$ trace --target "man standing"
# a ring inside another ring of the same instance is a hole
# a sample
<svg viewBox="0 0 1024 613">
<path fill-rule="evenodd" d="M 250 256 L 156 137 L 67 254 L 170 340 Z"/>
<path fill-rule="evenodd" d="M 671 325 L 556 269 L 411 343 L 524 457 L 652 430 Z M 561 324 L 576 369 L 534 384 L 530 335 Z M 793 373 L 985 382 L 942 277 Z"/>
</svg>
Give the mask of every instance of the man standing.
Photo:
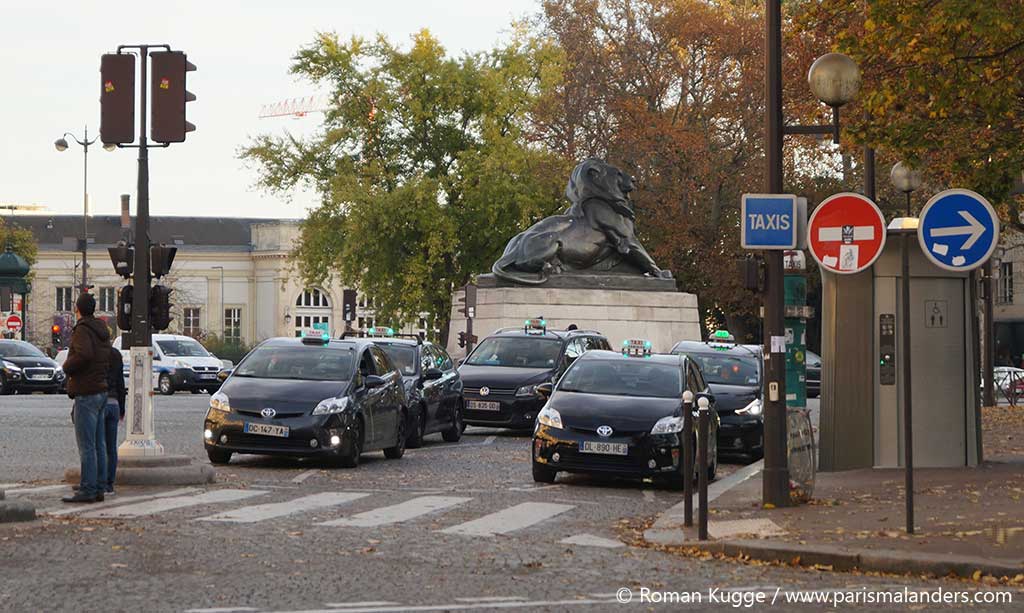
<svg viewBox="0 0 1024 613">
<path fill-rule="evenodd" d="M 110 357 L 110 335 L 107 325 L 94 317 L 96 302 L 95 297 L 84 291 L 76 301 L 76 312 L 77 322 L 73 329 L 67 358 L 64 364 L 64 370 L 68 377 L 67 386 L 68 396 L 74 399 L 73 419 L 81 466 L 81 479 L 78 492 L 72 496 L 62 498 L 64 502 L 75 503 L 99 502 L 104 500 L 104 483 L 107 475 L 104 412 L 108 395 L 107 374 Z"/>
<path fill-rule="evenodd" d="M 104 424 L 106 463 L 106 475 L 100 473 L 99 477 L 100 485 L 104 485 L 104 493 L 108 496 L 114 495 L 114 486 L 117 464 L 118 430 L 118 422 L 124 419 L 127 392 L 123 375 L 123 362 L 121 354 L 118 349 L 111 347 L 107 376 L 108 396 L 105 407 Z"/>
</svg>

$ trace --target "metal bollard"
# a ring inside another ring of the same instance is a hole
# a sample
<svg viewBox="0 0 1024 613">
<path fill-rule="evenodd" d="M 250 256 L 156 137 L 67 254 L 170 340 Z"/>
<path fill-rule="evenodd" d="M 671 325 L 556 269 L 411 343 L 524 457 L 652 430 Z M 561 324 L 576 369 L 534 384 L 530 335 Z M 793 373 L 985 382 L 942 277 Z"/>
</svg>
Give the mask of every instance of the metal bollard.
<svg viewBox="0 0 1024 613">
<path fill-rule="evenodd" d="M 698 540 L 708 540 L 708 534 L 708 448 L 709 426 L 709 402 L 707 398 L 702 396 L 697 401 L 699 412 L 698 435 L 698 495 L 699 499 L 698 518 Z"/>
<path fill-rule="evenodd" d="M 684 496 L 684 526 L 691 527 L 693 523 L 693 477 L 694 473 L 693 442 L 693 407 L 694 395 L 692 391 L 686 389 L 683 393 L 683 412 L 682 447 L 684 484 L 683 488 Z"/>
</svg>

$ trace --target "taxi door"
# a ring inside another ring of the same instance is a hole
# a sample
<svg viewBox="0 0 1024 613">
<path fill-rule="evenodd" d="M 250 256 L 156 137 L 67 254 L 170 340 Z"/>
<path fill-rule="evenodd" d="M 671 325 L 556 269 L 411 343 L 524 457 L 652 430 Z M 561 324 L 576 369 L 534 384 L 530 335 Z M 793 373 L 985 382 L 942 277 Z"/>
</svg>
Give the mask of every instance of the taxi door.
<svg viewBox="0 0 1024 613">
<path fill-rule="evenodd" d="M 386 380 L 386 384 L 373 391 L 380 393 L 373 418 L 378 445 L 385 447 L 392 447 L 397 439 L 399 423 L 404 395 L 404 384 L 401 374 L 382 350 L 375 345 L 369 347 L 373 360 L 376 374 Z"/>
<path fill-rule="evenodd" d="M 368 450 L 375 447 L 378 436 L 376 432 L 374 416 L 377 412 L 377 406 L 380 402 L 381 395 L 384 388 L 369 389 L 362 383 L 366 376 L 377 374 L 374 363 L 367 347 L 361 354 L 359 364 L 359 384 L 355 392 L 355 400 L 360 409 L 364 420 L 365 428 L 363 449 Z"/>
<path fill-rule="evenodd" d="M 450 409 L 446 401 L 444 376 L 440 379 L 430 380 L 423 380 L 421 384 L 421 394 L 426 413 L 424 417 L 425 433 L 431 431 L 443 419 L 450 420 L 447 416 Z M 429 369 L 435 369 L 442 370 L 444 360 L 432 345 L 423 345 L 420 349 L 420 363 L 421 375 Z"/>
</svg>

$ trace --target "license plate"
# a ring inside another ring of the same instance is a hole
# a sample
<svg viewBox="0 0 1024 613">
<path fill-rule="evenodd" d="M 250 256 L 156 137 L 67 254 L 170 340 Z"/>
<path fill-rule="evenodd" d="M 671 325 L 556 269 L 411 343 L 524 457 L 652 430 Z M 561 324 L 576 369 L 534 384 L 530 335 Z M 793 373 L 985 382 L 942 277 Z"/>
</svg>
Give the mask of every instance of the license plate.
<svg viewBox="0 0 1024 613">
<path fill-rule="evenodd" d="M 51 378 L 50 376 L 44 375 L 33 375 L 29 378 L 32 380 L 50 380 Z"/>
<path fill-rule="evenodd" d="M 582 441 L 579 445 L 579 449 L 581 453 L 603 454 L 610 455 L 628 455 L 628 444 L 622 443 L 599 442 L 591 441 Z"/>
<path fill-rule="evenodd" d="M 496 411 L 500 411 L 500 402 L 489 401 L 469 400 L 467 403 L 467 408 L 471 410 Z"/>
<path fill-rule="evenodd" d="M 246 423 L 244 426 L 243 431 L 247 433 L 261 435 L 280 437 L 289 437 L 289 427 L 254 423 Z"/>
<path fill-rule="evenodd" d="M 216 377 L 216 375 L 214 374 L 203 374 L 199 375 L 199 378 L 204 379 L 212 379 Z"/>
</svg>

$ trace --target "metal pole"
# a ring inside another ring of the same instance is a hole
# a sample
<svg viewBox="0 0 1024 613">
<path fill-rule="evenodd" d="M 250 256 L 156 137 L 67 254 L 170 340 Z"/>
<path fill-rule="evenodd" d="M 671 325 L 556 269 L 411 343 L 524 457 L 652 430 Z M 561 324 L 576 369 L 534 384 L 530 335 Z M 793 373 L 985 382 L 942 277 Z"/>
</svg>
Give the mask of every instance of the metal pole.
<svg viewBox="0 0 1024 613">
<path fill-rule="evenodd" d="M 911 231 L 904 231 L 901 249 L 902 267 L 901 272 L 902 290 L 902 347 L 904 451 L 905 485 L 906 519 L 906 533 L 914 534 L 913 473 L 912 396 L 910 296 L 911 289 L 909 259 Z M 907 191 L 907 217 L 910 218 L 911 196 Z"/>
<path fill-rule="evenodd" d="M 864 177 L 863 176 L 864 186 L 863 191 L 864 195 L 875 201 L 876 193 L 875 164 L 875 152 L 873 148 L 865 145 L 863 149 Z"/>
<path fill-rule="evenodd" d="M 994 344 L 994 300 L 993 269 L 991 260 L 986 260 L 983 270 L 984 320 L 983 338 L 984 350 L 982 357 L 983 367 L 983 400 L 984 406 L 994 406 L 996 403 L 994 389 L 994 361 L 995 357 Z"/>
<path fill-rule="evenodd" d="M 140 140 L 138 164 L 137 201 L 137 209 L 135 225 L 135 255 L 132 318 L 132 328 L 134 339 L 132 346 L 151 347 L 151 335 L 149 317 L 150 268 L 149 261 L 149 201 L 148 152 L 146 130 L 148 79 L 147 81 L 148 46 L 141 46 L 139 55 L 141 64 L 140 111 Z"/>
<path fill-rule="evenodd" d="M 688 390 L 683 393 L 683 419 L 682 444 L 683 464 L 684 526 L 693 526 L 693 482 L 694 470 L 693 421 L 693 392 Z"/>
<path fill-rule="evenodd" d="M 83 232 L 82 261 L 81 292 L 84 293 L 88 291 L 87 276 L 88 225 L 88 193 L 87 188 L 88 166 L 88 151 L 89 145 L 88 128 L 86 124 L 85 129 L 83 147 L 83 210 Z"/>
<path fill-rule="evenodd" d="M 698 495 L 699 499 L 698 518 L 698 540 L 708 540 L 708 451 L 709 425 L 709 403 L 707 397 L 699 397 L 698 402 L 699 411 L 698 458 Z"/>
<path fill-rule="evenodd" d="M 765 388 L 762 396 L 765 402 L 763 502 L 779 507 L 790 505 L 787 451 L 786 393 L 785 389 L 784 272 L 782 251 L 771 250 L 765 253 L 766 273 L 766 292 L 764 302 L 764 322 Z M 783 141 L 781 4 L 780 0 L 766 0 L 766 131 L 767 141 L 766 154 L 768 185 L 768 193 L 783 193 Z"/>
</svg>

